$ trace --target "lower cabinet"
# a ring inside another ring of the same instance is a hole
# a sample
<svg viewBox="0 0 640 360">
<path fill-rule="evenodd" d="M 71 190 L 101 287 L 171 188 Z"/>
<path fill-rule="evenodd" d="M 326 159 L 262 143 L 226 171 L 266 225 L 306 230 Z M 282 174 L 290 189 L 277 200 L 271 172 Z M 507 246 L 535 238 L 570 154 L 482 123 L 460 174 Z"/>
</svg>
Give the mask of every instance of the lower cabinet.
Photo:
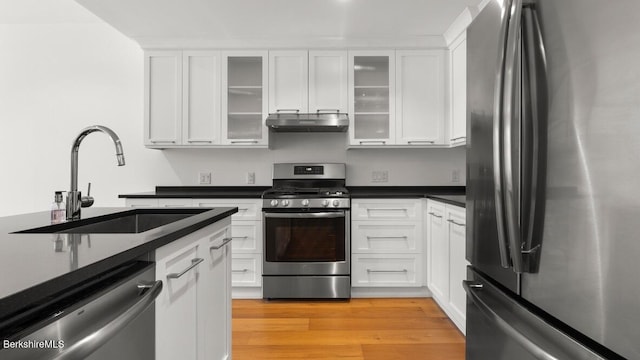
<svg viewBox="0 0 640 360">
<path fill-rule="evenodd" d="M 466 268 L 468 264 L 465 257 L 465 222 L 466 214 L 464 208 L 442 203 L 437 201 L 429 200 L 427 204 L 426 218 L 427 234 L 428 270 L 427 283 L 434 299 L 462 332 L 465 333 L 466 311 L 466 295 L 462 283 L 466 278 Z"/>
<path fill-rule="evenodd" d="M 162 280 L 165 286 L 156 303 L 156 359 L 211 359 L 220 360 L 229 359 L 231 355 L 231 255 L 230 218 L 226 218 L 155 250 L 156 280 Z"/>
<path fill-rule="evenodd" d="M 357 297 L 359 291 L 366 296 L 420 296 L 420 290 L 423 286 L 423 270 L 422 239 L 423 231 L 422 212 L 423 203 L 421 199 L 353 199 L 352 204 L 352 274 L 352 283 Z M 380 292 L 380 288 L 392 288 L 387 292 Z"/>
</svg>

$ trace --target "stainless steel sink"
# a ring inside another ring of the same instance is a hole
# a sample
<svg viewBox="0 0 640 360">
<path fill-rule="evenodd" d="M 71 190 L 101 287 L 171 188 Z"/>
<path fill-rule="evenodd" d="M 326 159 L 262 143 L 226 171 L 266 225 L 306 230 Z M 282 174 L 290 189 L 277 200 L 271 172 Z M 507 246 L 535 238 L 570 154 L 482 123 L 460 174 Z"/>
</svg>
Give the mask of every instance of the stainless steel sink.
<svg viewBox="0 0 640 360">
<path fill-rule="evenodd" d="M 202 209 L 196 208 L 190 209 L 187 208 L 183 209 L 136 209 L 85 219 L 20 231 L 16 233 L 92 233 L 96 234 L 101 233 L 141 233 L 162 226 L 199 214 L 210 209 Z"/>
</svg>

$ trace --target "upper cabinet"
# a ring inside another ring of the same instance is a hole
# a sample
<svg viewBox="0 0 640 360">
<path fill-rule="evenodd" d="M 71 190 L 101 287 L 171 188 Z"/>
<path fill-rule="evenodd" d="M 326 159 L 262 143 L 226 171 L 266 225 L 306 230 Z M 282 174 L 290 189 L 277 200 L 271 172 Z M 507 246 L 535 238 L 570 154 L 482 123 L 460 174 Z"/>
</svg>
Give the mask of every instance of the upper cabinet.
<svg viewBox="0 0 640 360">
<path fill-rule="evenodd" d="M 410 51 L 396 51 L 396 143 L 402 145 L 445 145 L 445 80 L 446 76 L 445 67 L 445 50 L 410 50 Z"/>
<path fill-rule="evenodd" d="M 336 112 L 347 113 L 350 120 L 348 135 L 350 147 L 446 147 L 464 144 L 466 128 L 466 40 L 463 35 L 452 44 L 450 51 L 442 49 L 416 50 L 341 50 L 171 51 L 145 51 L 145 146 L 153 148 L 204 147 L 269 147 L 269 132 L 264 122 L 269 113 L 297 113 Z"/>
<path fill-rule="evenodd" d="M 184 51 L 182 57 L 183 61 L 182 94 L 182 145 L 211 145 L 220 143 L 220 53 L 213 51 Z"/>
<path fill-rule="evenodd" d="M 347 112 L 347 60 L 345 51 L 299 51 L 269 51 L 269 113 L 288 112 Z"/>
<path fill-rule="evenodd" d="M 268 110 L 268 93 L 266 87 L 268 83 L 267 51 L 235 51 L 222 53 L 222 121 L 221 125 L 222 144 L 234 146 L 251 145 L 268 145 L 268 131 L 264 123 Z"/>
<path fill-rule="evenodd" d="M 269 51 L 269 113 L 286 112 L 307 112 L 308 106 L 308 52 L 305 50 L 297 50 L 293 51 Z"/>
<path fill-rule="evenodd" d="M 451 84 L 450 102 L 451 106 L 450 115 L 451 113 L 450 126 L 450 137 L 449 141 L 452 147 L 466 144 L 466 51 L 466 32 L 464 32 L 452 43 L 450 52 Z"/>
<path fill-rule="evenodd" d="M 145 53 L 144 70 L 145 78 L 144 137 L 145 145 L 152 147 L 156 146 L 160 147 L 181 144 L 182 138 L 182 51 L 158 51 Z"/>
<path fill-rule="evenodd" d="M 347 51 L 336 51 L 326 50 L 324 51 L 309 51 L 309 90 L 308 111 L 312 113 L 319 112 L 333 112 L 348 113 L 348 80 Z"/>
<path fill-rule="evenodd" d="M 394 100 L 395 90 L 395 51 L 349 51 L 349 113 L 352 119 L 349 129 L 349 145 L 386 145 L 395 143 L 395 104 Z"/>
<path fill-rule="evenodd" d="M 351 51 L 349 56 L 350 112 L 353 116 L 349 142 L 351 146 L 383 147 L 388 146 L 448 146 L 445 140 L 446 88 L 446 69 L 445 64 L 446 52 L 442 50 L 401 50 L 396 51 Z"/>
</svg>

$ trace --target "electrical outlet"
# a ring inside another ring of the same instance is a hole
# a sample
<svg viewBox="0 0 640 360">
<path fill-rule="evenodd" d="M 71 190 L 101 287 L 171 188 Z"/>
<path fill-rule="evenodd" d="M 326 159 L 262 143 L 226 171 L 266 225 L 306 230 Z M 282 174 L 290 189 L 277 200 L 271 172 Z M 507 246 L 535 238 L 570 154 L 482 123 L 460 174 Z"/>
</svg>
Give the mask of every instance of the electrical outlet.
<svg viewBox="0 0 640 360">
<path fill-rule="evenodd" d="M 389 175 L 387 170 L 383 170 L 379 171 L 372 171 L 372 179 L 371 177 L 372 182 L 376 182 L 380 183 L 384 182 L 388 182 L 388 179 Z"/>
<path fill-rule="evenodd" d="M 199 172 L 198 183 L 202 185 L 209 184 L 211 184 L 211 172 Z"/>
<path fill-rule="evenodd" d="M 249 184 L 255 184 L 255 172 L 247 172 L 246 177 L 246 183 Z"/>
<path fill-rule="evenodd" d="M 451 181 L 454 183 L 459 183 L 460 181 L 460 170 L 458 169 L 456 169 L 451 172 Z"/>
</svg>

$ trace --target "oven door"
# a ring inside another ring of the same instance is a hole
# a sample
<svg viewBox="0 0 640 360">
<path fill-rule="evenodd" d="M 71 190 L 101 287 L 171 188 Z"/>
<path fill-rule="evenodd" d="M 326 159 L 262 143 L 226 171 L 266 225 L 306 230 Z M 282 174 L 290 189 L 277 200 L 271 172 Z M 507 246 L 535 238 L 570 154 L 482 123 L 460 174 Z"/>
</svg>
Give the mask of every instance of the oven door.
<svg viewBox="0 0 640 360">
<path fill-rule="evenodd" d="M 263 211 L 264 235 L 264 247 L 263 270 L 264 275 L 350 275 L 350 210 L 312 209 L 304 209 L 307 211 Z"/>
</svg>

